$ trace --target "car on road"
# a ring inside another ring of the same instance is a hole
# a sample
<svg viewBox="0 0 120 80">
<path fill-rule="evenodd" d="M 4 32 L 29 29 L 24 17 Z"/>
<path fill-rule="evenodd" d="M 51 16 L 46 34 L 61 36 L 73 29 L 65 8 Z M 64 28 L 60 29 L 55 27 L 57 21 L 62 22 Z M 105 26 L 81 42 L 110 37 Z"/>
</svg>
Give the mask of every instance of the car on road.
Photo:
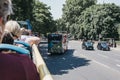
<svg viewBox="0 0 120 80">
<path fill-rule="evenodd" d="M 110 48 L 107 42 L 101 42 L 103 41 L 99 42 L 98 41 L 97 48 L 99 50 L 110 51 Z"/>
<path fill-rule="evenodd" d="M 94 42 L 88 41 L 84 41 L 82 44 L 82 49 L 89 50 L 94 50 L 93 43 Z"/>
</svg>

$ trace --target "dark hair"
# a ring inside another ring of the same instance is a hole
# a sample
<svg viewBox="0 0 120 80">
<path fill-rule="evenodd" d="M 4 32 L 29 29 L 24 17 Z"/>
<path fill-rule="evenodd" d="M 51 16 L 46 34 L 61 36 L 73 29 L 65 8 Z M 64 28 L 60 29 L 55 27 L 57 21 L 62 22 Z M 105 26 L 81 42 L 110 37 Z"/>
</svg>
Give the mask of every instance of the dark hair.
<svg viewBox="0 0 120 80">
<path fill-rule="evenodd" d="M 29 32 L 25 30 L 22 34 L 23 35 L 29 35 Z"/>
<path fill-rule="evenodd" d="M 13 44 L 14 42 L 14 40 L 11 34 L 12 33 L 6 32 L 4 32 L 3 35 L 2 43 L 9 44 Z"/>
</svg>

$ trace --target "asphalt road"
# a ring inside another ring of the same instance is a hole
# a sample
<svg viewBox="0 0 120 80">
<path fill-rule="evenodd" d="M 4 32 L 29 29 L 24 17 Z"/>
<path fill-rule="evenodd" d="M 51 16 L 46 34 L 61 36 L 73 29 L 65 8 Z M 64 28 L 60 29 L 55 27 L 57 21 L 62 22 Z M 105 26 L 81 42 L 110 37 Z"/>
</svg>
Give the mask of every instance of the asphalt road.
<svg viewBox="0 0 120 80">
<path fill-rule="evenodd" d="M 42 42 L 40 45 L 40 50 L 44 60 L 45 60 L 47 66 L 50 72 L 53 77 L 54 80 L 120 80 L 120 49 L 118 48 L 116 49 L 112 48 L 111 51 L 101 51 L 96 49 L 96 44 L 94 44 L 95 48 L 95 50 L 94 51 L 84 50 L 81 47 L 81 42 L 79 41 L 69 41 L 69 45 L 68 46 L 69 50 L 64 54 L 60 55 L 53 55 L 49 56 L 47 52 L 47 44 L 46 42 Z"/>
</svg>

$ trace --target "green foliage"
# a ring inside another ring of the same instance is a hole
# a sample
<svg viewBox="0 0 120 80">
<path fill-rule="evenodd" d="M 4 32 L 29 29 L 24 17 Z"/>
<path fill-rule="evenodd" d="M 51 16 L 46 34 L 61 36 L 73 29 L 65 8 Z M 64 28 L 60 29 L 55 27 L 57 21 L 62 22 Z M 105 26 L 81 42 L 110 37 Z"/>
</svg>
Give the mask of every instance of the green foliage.
<svg viewBox="0 0 120 80">
<path fill-rule="evenodd" d="M 33 12 L 34 16 L 34 20 L 33 25 L 34 27 L 34 31 L 38 31 L 37 32 L 45 34 L 49 32 L 53 32 L 57 30 L 56 29 L 55 23 L 52 17 L 51 18 L 51 14 L 49 10 L 51 8 L 46 6 L 48 5 L 41 3 L 43 2 L 36 1 Z"/>
<path fill-rule="evenodd" d="M 96 0 L 66 0 L 66 3 L 63 7 L 63 12 L 62 19 L 64 20 L 64 24 L 65 24 L 68 31 L 69 32 L 73 34 L 76 38 L 78 38 L 83 37 L 81 36 L 85 33 L 81 33 L 80 30 L 80 26 L 78 22 L 79 21 L 79 17 L 84 10 L 90 6 L 96 4 Z"/>
<path fill-rule="evenodd" d="M 13 0 L 13 2 L 12 0 L 13 4 L 14 16 L 13 14 L 12 19 L 17 20 L 24 20 L 28 19 L 32 20 L 33 18 L 33 12 L 32 14 L 34 4 L 34 0 Z"/>
<path fill-rule="evenodd" d="M 56 31 L 55 21 L 53 19 L 49 10 L 50 10 L 50 7 L 47 7 L 47 5 L 42 3 L 38 0 L 13 0 L 13 4 L 14 10 L 13 8 L 14 12 L 14 16 L 13 14 L 11 18 L 15 20 L 22 21 L 20 20 L 25 21 L 27 19 L 29 19 L 32 24 L 33 30 L 33 31 L 38 32 L 44 34 L 49 33 L 47 32 L 52 32 Z"/>
<path fill-rule="evenodd" d="M 66 0 L 66 3 L 63 7 L 63 18 L 67 23 L 68 21 L 68 25 L 70 25 L 77 22 L 75 21 L 78 21 L 78 16 L 80 16 L 82 11 L 89 7 L 90 6 L 95 4 L 96 0 Z"/>
<path fill-rule="evenodd" d="M 62 19 L 64 20 L 64 23 L 68 31 L 69 32 L 73 34 L 76 38 L 83 38 L 85 37 L 89 39 L 95 39 L 99 38 L 99 34 L 100 35 L 103 37 L 118 38 L 119 34 L 118 36 L 118 29 L 119 25 L 118 25 L 120 22 L 120 7 L 115 5 L 116 4 L 96 4 L 96 0 L 66 0 L 66 4 L 64 4 L 63 11 Z"/>
<path fill-rule="evenodd" d="M 65 25 L 65 21 L 61 18 L 58 19 L 54 21 L 56 21 L 57 31 L 67 31 L 67 29 Z"/>
<path fill-rule="evenodd" d="M 116 25 L 120 23 L 120 7 L 117 6 L 113 4 L 104 4 L 102 5 L 95 5 L 88 8 L 84 11 L 83 11 L 81 16 L 80 17 L 79 23 L 82 27 L 83 29 L 84 27 L 84 31 L 86 34 L 87 38 L 92 38 L 96 39 L 99 35 L 102 35 L 102 37 L 117 38 L 118 38 L 118 30 L 117 32 L 118 26 Z"/>
</svg>

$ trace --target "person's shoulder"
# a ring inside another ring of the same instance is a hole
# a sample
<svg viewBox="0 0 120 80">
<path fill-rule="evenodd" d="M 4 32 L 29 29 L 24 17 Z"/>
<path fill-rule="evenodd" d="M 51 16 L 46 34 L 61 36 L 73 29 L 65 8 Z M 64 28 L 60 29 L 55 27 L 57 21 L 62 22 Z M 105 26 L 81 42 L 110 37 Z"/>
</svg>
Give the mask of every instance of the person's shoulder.
<svg viewBox="0 0 120 80">
<path fill-rule="evenodd" d="M 15 59 L 18 60 L 22 58 L 23 59 L 29 59 L 28 55 L 16 53 L 16 52 L 5 53 L 1 53 L 0 51 L 0 57 L 4 57 L 9 59 L 13 58 L 11 59 Z"/>
<path fill-rule="evenodd" d="M 7 63 L 14 64 L 14 65 L 16 64 L 17 65 L 18 63 L 21 64 L 21 66 L 24 66 L 24 64 L 22 63 L 27 62 L 27 63 L 30 63 L 32 62 L 30 59 L 27 55 L 18 54 L 18 53 L 12 53 L 12 52 L 11 53 L 6 53 L 6 54 L 5 53 L 0 53 L 0 59 L 2 60 L 0 62 L 4 63 L 4 64 L 7 64 Z M 14 63 L 15 63 L 15 64 Z"/>
<path fill-rule="evenodd" d="M 22 59 L 30 60 L 29 56 L 25 54 L 13 53 L 9 53 L 10 55 L 21 59 L 24 60 Z"/>
</svg>

